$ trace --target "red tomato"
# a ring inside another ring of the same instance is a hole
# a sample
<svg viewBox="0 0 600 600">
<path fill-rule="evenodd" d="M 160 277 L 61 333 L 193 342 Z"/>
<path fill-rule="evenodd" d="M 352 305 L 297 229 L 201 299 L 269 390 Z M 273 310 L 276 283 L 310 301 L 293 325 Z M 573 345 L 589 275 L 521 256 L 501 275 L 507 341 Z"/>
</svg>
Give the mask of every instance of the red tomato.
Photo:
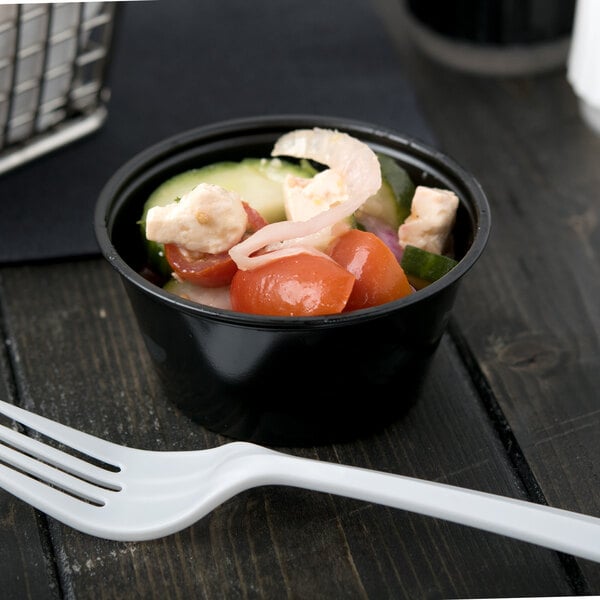
<svg viewBox="0 0 600 600">
<path fill-rule="evenodd" d="M 164 244 L 165 257 L 173 271 L 182 279 L 206 287 L 219 287 L 228 285 L 237 270 L 237 266 L 227 252 L 216 254 L 189 251 L 177 244 Z"/>
<path fill-rule="evenodd" d="M 303 253 L 275 260 L 265 265 L 246 271 L 238 270 L 232 279 L 230 291 L 232 308 L 237 311 L 256 314 L 282 316 L 310 316 L 340 313 L 346 305 L 354 284 L 354 276 L 331 260 L 325 257 Z"/>
<path fill-rule="evenodd" d="M 380 305 L 410 294 L 412 290 L 404 271 L 391 251 L 383 241 L 374 234 L 353 228 L 335 240 L 329 250 L 330 256 L 339 264 L 355 276 L 356 280 L 345 310 L 353 310 Z"/>
<path fill-rule="evenodd" d="M 229 284 L 233 276 L 237 270 L 237 266 L 227 252 L 215 254 L 188 251 L 183 247 L 177 244 L 164 244 L 165 258 L 175 273 L 182 279 L 206 287 L 221 287 Z M 248 219 L 248 223 L 245 238 L 267 224 L 264 218 L 254 209 L 245 202 L 243 203 Z"/>
</svg>

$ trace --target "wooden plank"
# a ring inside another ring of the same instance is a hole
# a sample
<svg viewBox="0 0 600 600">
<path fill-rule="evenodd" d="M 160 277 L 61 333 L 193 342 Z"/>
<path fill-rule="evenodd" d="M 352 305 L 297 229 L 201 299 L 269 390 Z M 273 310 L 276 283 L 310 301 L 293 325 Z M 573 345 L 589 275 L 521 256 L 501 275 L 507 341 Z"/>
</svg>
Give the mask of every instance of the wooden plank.
<svg viewBox="0 0 600 600">
<path fill-rule="evenodd" d="M 600 406 L 598 402 L 600 383 L 600 267 L 599 208 L 598 204 L 600 139 L 581 123 L 574 95 L 565 78 L 564 70 L 531 78 L 500 78 L 471 76 L 447 69 L 424 58 L 410 43 L 398 5 L 384 0 L 375 0 L 399 49 L 399 56 L 416 87 L 424 110 L 439 140 L 439 146 L 477 176 L 490 198 L 494 231 L 484 257 L 466 282 L 456 308 L 457 329 L 491 388 L 491 410 L 499 408 L 510 429 L 512 450 L 522 456 L 521 466 L 525 476 L 549 504 L 600 516 Z M 600 565 L 579 561 L 587 582 L 582 589 L 600 593 Z"/>
<path fill-rule="evenodd" d="M 1 596 L 8 599 L 17 598 L 36 600 L 59 598 L 60 594 L 60 587 L 55 573 L 53 552 L 49 544 L 46 519 L 31 508 L 0 489 L 0 582 Z M 9 362 L 2 316 L 0 311 L 0 331 L 3 341 L 0 351 L 0 399 L 9 402 L 14 402 L 14 387 Z M 13 423 L 3 418 L 1 424 L 11 427 Z M 2 291 L 2 282 L 0 278 L 0 291 Z"/>
<path fill-rule="evenodd" d="M 187 530 L 167 538 L 145 543 L 117 543 L 88 537 L 54 522 L 50 530 L 62 587 L 68 597 L 112 598 L 126 590 L 131 598 L 243 597 L 384 598 L 568 595 L 573 590 L 556 553 L 532 545 L 392 509 L 302 490 L 268 487 L 242 493 Z M 15 375 L 20 383 L 21 403 L 43 414 L 118 443 L 152 449 L 190 449 L 214 446 L 227 440 L 189 422 L 165 401 L 116 273 L 101 259 L 69 263 L 3 269 L 5 317 L 15 359 Z M 401 420 L 380 433 L 354 443 L 288 450 L 295 454 L 423 477 L 517 497 L 526 495 L 450 341 L 447 337 L 442 343 L 427 386 L 418 404 Z"/>
</svg>

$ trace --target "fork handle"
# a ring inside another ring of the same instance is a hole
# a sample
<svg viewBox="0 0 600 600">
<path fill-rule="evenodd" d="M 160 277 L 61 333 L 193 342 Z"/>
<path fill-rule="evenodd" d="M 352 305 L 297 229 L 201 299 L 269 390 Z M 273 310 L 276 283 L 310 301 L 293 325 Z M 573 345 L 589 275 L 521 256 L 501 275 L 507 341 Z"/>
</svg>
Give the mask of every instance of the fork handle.
<svg viewBox="0 0 600 600">
<path fill-rule="evenodd" d="M 361 468 L 276 453 L 268 453 L 263 464 L 254 457 L 253 468 L 257 468 L 267 479 L 264 484 L 286 485 L 328 493 L 380 504 L 450 521 L 518 539 L 587 559 L 600 562 L 600 518 L 525 501 L 458 487 L 446 484 Z"/>
</svg>

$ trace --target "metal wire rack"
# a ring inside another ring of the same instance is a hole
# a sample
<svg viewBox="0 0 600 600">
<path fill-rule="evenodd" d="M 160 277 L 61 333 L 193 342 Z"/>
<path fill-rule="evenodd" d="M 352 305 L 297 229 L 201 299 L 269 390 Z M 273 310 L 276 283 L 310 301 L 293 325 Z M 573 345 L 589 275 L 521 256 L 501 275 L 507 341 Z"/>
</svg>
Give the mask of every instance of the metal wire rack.
<svg viewBox="0 0 600 600">
<path fill-rule="evenodd" d="M 106 79 L 117 11 L 115 2 L 67 2 L 0 5 L 0 174 L 99 129 L 106 117 L 109 94 Z"/>
</svg>

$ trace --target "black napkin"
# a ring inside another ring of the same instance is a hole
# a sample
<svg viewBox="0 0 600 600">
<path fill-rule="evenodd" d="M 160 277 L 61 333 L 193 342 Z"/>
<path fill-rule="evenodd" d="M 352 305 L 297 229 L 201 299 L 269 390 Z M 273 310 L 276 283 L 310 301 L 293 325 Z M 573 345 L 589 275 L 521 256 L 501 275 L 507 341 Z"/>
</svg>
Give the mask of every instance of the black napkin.
<svg viewBox="0 0 600 600">
<path fill-rule="evenodd" d="M 354 118 L 392 128 L 432 144 L 433 137 L 402 74 L 394 47 L 369 0 L 321 0 L 316 4 L 301 0 L 205 0 L 153 0 L 121 3 L 108 81 L 112 92 L 107 120 L 100 130 L 0 177 L 0 263 L 92 255 L 98 252 L 93 229 L 94 204 L 103 185 L 118 167 L 149 145 L 187 129 L 219 120 L 265 114 L 300 113 Z"/>
</svg>

